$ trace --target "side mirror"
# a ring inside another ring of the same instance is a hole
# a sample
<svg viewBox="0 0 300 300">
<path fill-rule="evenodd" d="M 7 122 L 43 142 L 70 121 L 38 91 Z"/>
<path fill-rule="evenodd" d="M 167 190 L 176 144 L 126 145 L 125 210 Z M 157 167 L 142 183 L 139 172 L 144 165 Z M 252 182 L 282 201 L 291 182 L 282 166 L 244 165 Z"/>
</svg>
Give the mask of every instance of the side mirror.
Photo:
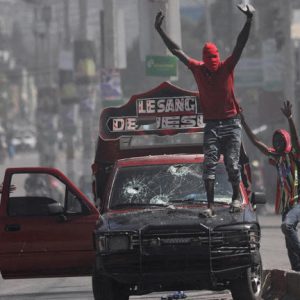
<svg viewBox="0 0 300 300">
<path fill-rule="evenodd" d="M 266 204 L 266 197 L 265 193 L 259 192 L 253 192 L 251 201 L 253 205 L 260 204 Z"/>
<path fill-rule="evenodd" d="M 64 207 L 60 205 L 62 204 L 56 203 L 52 203 L 48 205 L 48 209 L 49 215 L 59 215 L 64 213 Z"/>
</svg>

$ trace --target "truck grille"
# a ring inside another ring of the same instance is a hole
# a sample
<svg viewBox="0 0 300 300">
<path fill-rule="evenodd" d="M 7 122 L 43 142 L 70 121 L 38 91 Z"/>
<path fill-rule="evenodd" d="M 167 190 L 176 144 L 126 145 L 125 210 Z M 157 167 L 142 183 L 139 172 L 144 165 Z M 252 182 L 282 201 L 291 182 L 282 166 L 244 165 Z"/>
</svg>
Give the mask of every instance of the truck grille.
<svg viewBox="0 0 300 300">
<path fill-rule="evenodd" d="M 189 270 L 189 271 L 194 270 L 199 272 L 203 270 L 207 271 L 209 267 L 209 238 L 208 229 L 205 227 L 200 225 L 196 227 L 194 226 L 169 226 L 167 227 L 153 226 L 145 228 L 140 233 L 140 248 L 142 260 L 142 268 L 144 272 L 173 272 Z"/>
<path fill-rule="evenodd" d="M 142 257 L 143 265 L 147 265 L 153 272 L 155 268 L 163 271 L 162 269 L 175 271 L 188 269 L 198 271 L 202 270 L 204 271 L 211 270 L 217 272 L 221 272 L 249 265 L 250 263 L 250 256 L 251 250 L 249 240 L 249 233 L 246 231 L 230 231 L 218 232 L 210 231 L 207 227 L 200 225 L 196 227 L 194 225 L 181 227 L 175 226 L 164 227 L 154 226 L 148 227 L 141 231 L 140 236 L 140 249 Z"/>
<path fill-rule="evenodd" d="M 200 273 L 214 272 L 216 273 L 229 271 L 250 265 L 251 243 L 249 243 L 249 233 L 246 231 L 222 231 L 215 232 L 210 230 L 206 227 L 199 224 L 199 226 L 149 226 L 131 236 L 131 246 L 132 252 L 128 254 L 125 265 L 127 272 L 152 273 L 184 272 L 184 271 Z M 122 272 L 120 268 L 125 259 L 120 256 L 120 260 L 112 259 L 110 262 L 110 267 L 114 267 Z"/>
<path fill-rule="evenodd" d="M 216 272 L 220 272 L 229 271 L 237 268 L 246 267 L 251 264 L 250 257 L 251 249 L 251 245 L 248 231 L 225 231 L 223 232 L 212 232 L 211 237 L 210 253 L 211 259 L 211 264 L 212 270 Z"/>
</svg>

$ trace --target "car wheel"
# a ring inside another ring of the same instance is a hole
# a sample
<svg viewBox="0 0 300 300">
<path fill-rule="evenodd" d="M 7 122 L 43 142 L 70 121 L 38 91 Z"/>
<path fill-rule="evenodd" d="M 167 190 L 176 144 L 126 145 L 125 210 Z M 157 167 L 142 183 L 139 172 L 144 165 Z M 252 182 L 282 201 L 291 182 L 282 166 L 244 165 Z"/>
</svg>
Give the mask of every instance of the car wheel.
<svg viewBox="0 0 300 300">
<path fill-rule="evenodd" d="M 96 300 L 129 300 L 129 288 L 128 288 L 124 285 L 120 284 L 108 277 L 98 274 L 97 271 L 94 271 L 92 277 L 92 287 L 94 298 Z"/>
<path fill-rule="evenodd" d="M 244 276 L 232 282 L 230 288 L 232 295 L 233 300 L 241 300 L 239 299 L 248 300 L 260 300 L 262 291 L 262 264 L 260 255 L 258 252 L 257 257 L 257 262 L 252 265 L 251 267 L 246 270 Z"/>
</svg>

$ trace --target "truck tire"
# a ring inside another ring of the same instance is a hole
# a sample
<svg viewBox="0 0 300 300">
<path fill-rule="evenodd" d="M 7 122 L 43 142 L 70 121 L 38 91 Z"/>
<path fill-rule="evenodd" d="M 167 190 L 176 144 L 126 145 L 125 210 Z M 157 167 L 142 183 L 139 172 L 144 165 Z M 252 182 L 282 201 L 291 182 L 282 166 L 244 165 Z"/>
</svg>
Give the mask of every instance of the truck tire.
<svg viewBox="0 0 300 300">
<path fill-rule="evenodd" d="M 260 300 L 262 292 L 262 265 L 260 253 L 258 251 L 257 256 L 257 262 L 247 269 L 243 277 L 233 281 L 231 284 L 230 288 L 232 295 L 233 300 Z"/>
<path fill-rule="evenodd" d="M 108 278 L 101 276 L 97 275 L 97 272 L 94 272 L 92 276 L 92 287 L 94 298 L 96 300 L 114 300 L 113 293 L 112 285 L 112 281 Z"/>
<path fill-rule="evenodd" d="M 92 277 L 92 287 L 94 298 L 94 300 L 129 300 L 129 289 L 126 288 L 126 286 L 120 284 L 108 277 L 98 274 L 97 271 L 94 271 Z"/>
</svg>

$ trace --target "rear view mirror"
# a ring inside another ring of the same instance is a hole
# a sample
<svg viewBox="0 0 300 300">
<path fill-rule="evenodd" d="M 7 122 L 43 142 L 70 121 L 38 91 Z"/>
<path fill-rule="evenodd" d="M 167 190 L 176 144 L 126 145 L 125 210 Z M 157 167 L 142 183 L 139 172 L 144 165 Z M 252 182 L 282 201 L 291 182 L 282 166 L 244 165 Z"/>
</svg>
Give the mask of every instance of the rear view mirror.
<svg viewBox="0 0 300 300">
<path fill-rule="evenodd" d="M 266 204 L 266 197 L 265 193 L 259 192 L 253 192 L 252 197 L 252 204 Z"/>
<path fill-rule="evenodd" d="M 56 215 L 63 214 L 64 211 L 64 207 L 59 203 L 50 203 L 52 204 L 48 204 L 48 207 L 49 215 Z"/>
</svg>

